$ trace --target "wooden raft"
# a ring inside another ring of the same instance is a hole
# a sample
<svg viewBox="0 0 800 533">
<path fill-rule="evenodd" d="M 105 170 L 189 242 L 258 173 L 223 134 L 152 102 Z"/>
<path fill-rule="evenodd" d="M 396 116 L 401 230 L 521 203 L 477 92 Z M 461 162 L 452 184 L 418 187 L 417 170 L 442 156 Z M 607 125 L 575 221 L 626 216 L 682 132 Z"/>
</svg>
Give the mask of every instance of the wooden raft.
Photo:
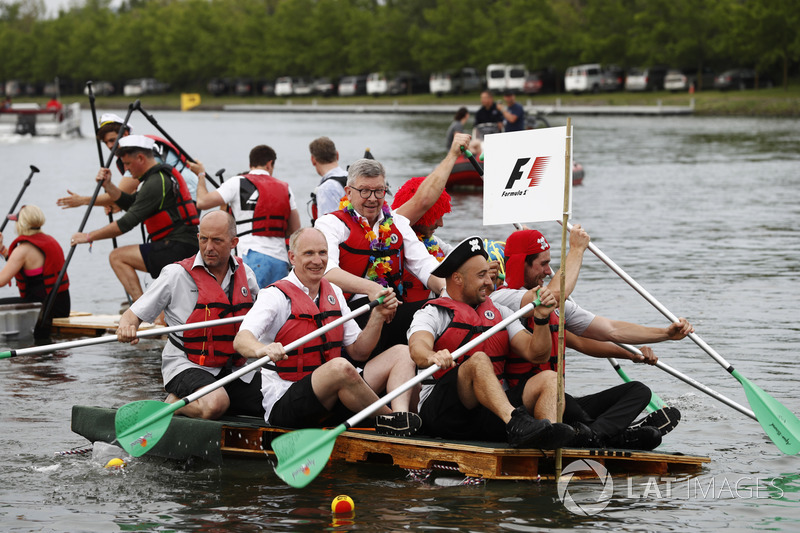
<svg viewBox="0 0 800 533">
<path fill-rule="evenodd" d="M 457 442 L 425 437 L 390 437 L 378 435 L 372 430 L 355 429 L 346 431 L 337 437 L 330 462 L 384 465 L 391 465 L 410 470 L 442 470 L 457 471 L 466 476 L 485 479 L 524 480 L 554 479 L 554 451 L 512 448 L 502 443 L 474 442 Z M 240 457 L 275 460 L 271 445 L 273 439 L 290 430 L 263 426 L 262 420 L 251 417 L 227 417 L 218 421 L 191 419 L 175 415 L 165 434 L 147 455 L 183 460 L 197 458 L 219 463 L 226 457 Z M 654 452 L 602 449 L 565 449 L 562 454 L 563 466 L 580 459 L 591 459 L 603 464 L 612 475 L 661 475 L 698 473 L 709 459 L 704 457 Z M 114 409 L 75 405 L 72 411 L 72 430 L 90 440 L 109 442 L 114 441 Z"/>
</svg>

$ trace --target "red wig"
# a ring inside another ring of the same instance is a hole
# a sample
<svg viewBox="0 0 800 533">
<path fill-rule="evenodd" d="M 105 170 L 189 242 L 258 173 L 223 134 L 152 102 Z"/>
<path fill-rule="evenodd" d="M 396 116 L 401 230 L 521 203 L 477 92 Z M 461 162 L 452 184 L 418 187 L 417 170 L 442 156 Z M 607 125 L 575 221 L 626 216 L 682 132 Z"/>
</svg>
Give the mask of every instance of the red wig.
<svg viewBox="0 0 800 533">
<path fill-rule="evenodd" d="M 412 225 L 431 226 L 441 217 L 447 213 L 451 212 L 451 196 L 444 190 L 433 206 L 418 220 L 416 222 L 412 221 Z M 392 209 L 396 209 L 403 205 L 411 199 L 417 191 L 425 177 L 415 177 L 410 179 L 396 191 L 392 205 Z"/>
</svg>

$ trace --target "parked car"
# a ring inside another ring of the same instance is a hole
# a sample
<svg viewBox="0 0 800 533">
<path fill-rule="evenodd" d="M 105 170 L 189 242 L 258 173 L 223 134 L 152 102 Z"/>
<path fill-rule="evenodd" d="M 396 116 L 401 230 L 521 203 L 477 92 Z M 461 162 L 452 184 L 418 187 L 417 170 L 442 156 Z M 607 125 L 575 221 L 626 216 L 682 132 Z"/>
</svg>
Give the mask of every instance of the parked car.
<svg viewBox="0 0 800 533">
<path fill-rule="evenodd" d="M 267 96 L 275 96 L 275 85 L 272 81 L 268 80 L 264 80 L 259 83 L 259 90 L 262 95 Z"/>
<path fill-rule="evenodd" d="M 136 96 L 148 94 L 158 94 L 168 91 L 169 85 L 159 81 L 154 78 L 142 78 L 140 79 L 133 79 L 126 82 L 123 89 L 123 94 L 126 96 Z"/>
<path fill-rule="evenodd" d="M 366 83 L 366 93 L 371 96 L 376 96 L 388 94 L 388 80 L 386 74 L 382 72 L 373 72 L 368 75 Z"/>
<path fill-rule="evenodd" d="M 755 71 L 751 69 L 740 68 L 726 71 L 715 78 L 714 84 L 714 88 L 723 91 L 736 89 L 741 90 L 755 88 L 755 83 L 756 75 Z M 759 75 L 759 88 L 770 88 L 773 84 L 771 79 L 765 75 Z"/>
<path fill-rule="evenodd" d="M 114 86 L 111 82 L 105 81 L 98 81 L 96 82 L 92 82 L 92 87 L 93 93 L 97 96 L 108 96 L 114 94 L 115 90 Z M 88 86 L 84 88 L 84 94 L 88 96 Z M 49 93 L 48 96 L 52 96 Z"/>
<path fill-rule="evenodd" d="M 241 78 L 236 81 L 234 91 L 237 96 L 249 96 L 254 94 L 256 86 L 252 79 L 246 78 Z"/>
<path fill-rule="evenodd" d="M 354 96 L 367 94 L 366 91 L 367 77 L 362 75 L 358 76 L 345 76 L 340 80 L 338 88 L 339 96 Z"/>
<path fill-rule="evenodd" d="M 313 85 L 313 93 L 319 95 L 326 97 L 332 96 L 336 94 L 337 92 L 338 85 L 335 81 L 328 77 L 322 77 L 314 80 Z"/>
<path fill-rule="evenodd" d="M 653 66 L 645 68 L 633 68 L 629 70 L 625 82 L 625 90 L 630 91 L 653 91 L 664 90 L 664 81 L 667 71 L 666 66 Z"/>
<path fill-rule="evenodd" d="M 430 75 L 429 82 L 430 92 L 437 95 L 448 94 L 459 94 L 478 91 L 482 86 L 482 81 L 476 70 L 470 67 L 465 67 L 459 70 L 451 71 L 434 72 Z"/>
<path fill-rule="evenodd" d="M 274 90 L 275 96 L 291 96 L 293 93 L 293 79 L 290 77 L 278 77 L 275 83 Z"/>
<path fill-rule="evenodd" d="M 428 82 L 416 73 L 408 72 L 398 72 L 388 81 L 388 93 L 391 95 L 418 94 L 419 93 L 428 92 L 429 88 Z"/>
<path fill-rule="evenodd" d="M 599 92 L 600 90 L 603 78 L 603 72 L 600 64 L 585 64 L 568 67 L 566 71 L 564 81 L 565 91 L 570 93 Z"/>
<path fill-rule="evenodd" d="M 300 78 L 293 78 L 292 82 L 292 86 L 293 94 L 299 96 L 307 96 L 312 94 L 314 89 L 313 82 L 306 78 L 298 77 Z"/>
<path fill-rule="evenodd" d="M 209 81 L 206 88 L 207 88 L 208 93 L 214 96 L 219 96 L 231 92 L 233 87 L 233 81 L 228 78 L 214 78 Z"/>
<path fill-rule="evenodd" d="M 556 79 L 556 75 L 554 71 L 548 69 L 535 72 L 526 77 L 523 87 L 523 92 L 526 94 L 538 94 L 555 92 L 557 83 Z"/>
<path fill-rule="evenodd" d="M 603 69 L 602 74 L 600 89 L 605 92 L 612 92 L 624 90 L 626 76 L 624 69 L 612 65 Z"/>
<path fill-rule="evenodd" d="M 673 69 L 669 69 L 665 77 L 664 89 L 674 92 L 684 92 L 690 90 L 693 86 L 694 90 L 709 89 L 713 87 L 715 77 L 713 71 L 707 67 L 703 67 L 701 79 L 698 84 L 697 72 L 697 68 Z"/>
</svg>

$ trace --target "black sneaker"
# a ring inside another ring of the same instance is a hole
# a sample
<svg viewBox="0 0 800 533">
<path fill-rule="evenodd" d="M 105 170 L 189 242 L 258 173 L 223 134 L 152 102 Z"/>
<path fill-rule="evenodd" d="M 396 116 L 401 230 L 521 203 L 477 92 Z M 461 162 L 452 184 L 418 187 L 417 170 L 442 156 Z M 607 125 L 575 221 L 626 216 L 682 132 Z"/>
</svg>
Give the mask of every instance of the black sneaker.
<svg viewBox="0 0 800 533">
<path fill-rule="evenodd" d="M 637 428 L 643 426 L 648 426 L 655 427 L 659 430 L 662 437 L 674 429 L 678 424 L 681 418 L 681 412 L 675 407 L 666 406 L 651 413 L 630 425 L 631 428 Z"/>
<path fill-rule="evenodd" d="M 551 423 L 550 427 L 541 432 L 536 438 L 529 442 L 529 447 L 543 449 L 555 449 L 569 446 L 575 437 L 575 429 L 570 425 L 562 423 Z"/>
<path fill-rule="evenodd" d="M 573 448 L 599 448 L 603 447 L 600 439 L 590 427 L 580 422 L 575 422 L 571 424 L 574 431 L 574 435 L 570 441 L 566 446 Z"/>
<path fill-rule="evenodd" d="M 531 447 L 534 441 L 535 441 L 550 428 L 551 424 L 548 420 L 540 420 L 536 419 L 528 413 L 524 406 L 519 406 L 512 411 L 511 420 L 506 424 L 506 429 L 508 442 L 511 446 L 516 448 L 525 447 Z"/>
<path fill-rule="evenodd" d="M 375 420 L 376 428 L 376 433 L 383 435 L 396 436 L 408 436 L 416 434 L 422 426 L 422 420 L 418 414 L 410 412 L 395 412 L 390 414 L 377 416 Z"/>
<path fill-rule="evenodd" d="M 641 450 L 653 450 L 661 444 L 662 439 L 661 434 L 658 428 L 650 426 L 640 426 L 635 428 L 628 428 L 616 436 L 611 438 L 606 441 L 606 446 L 613 448 L 617 448 Z"/>
</svg>

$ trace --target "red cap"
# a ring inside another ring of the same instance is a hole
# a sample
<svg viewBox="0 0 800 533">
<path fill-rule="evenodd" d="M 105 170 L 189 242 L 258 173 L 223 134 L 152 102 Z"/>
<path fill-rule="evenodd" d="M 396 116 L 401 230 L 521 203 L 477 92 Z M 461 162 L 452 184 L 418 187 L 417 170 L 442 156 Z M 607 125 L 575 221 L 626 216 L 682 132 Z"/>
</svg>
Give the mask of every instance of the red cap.
<svg viewBox="0 0 800 533">
<path fill-rule="evenodd" d="M 524 263 L 525 259 L 528 255 L 540 253 L 549 249 L 550 245 L 542 234 L 542 233 L 536 230 L 520 230 L 511 234 L 506 241 L 505 245 L 504 254 L 507 258 L 505 265 L 505 269 L 506 277 L 505 281 L 509 288 L 515 289 L 522 288 L 524 284 Z"/>
</svg>

